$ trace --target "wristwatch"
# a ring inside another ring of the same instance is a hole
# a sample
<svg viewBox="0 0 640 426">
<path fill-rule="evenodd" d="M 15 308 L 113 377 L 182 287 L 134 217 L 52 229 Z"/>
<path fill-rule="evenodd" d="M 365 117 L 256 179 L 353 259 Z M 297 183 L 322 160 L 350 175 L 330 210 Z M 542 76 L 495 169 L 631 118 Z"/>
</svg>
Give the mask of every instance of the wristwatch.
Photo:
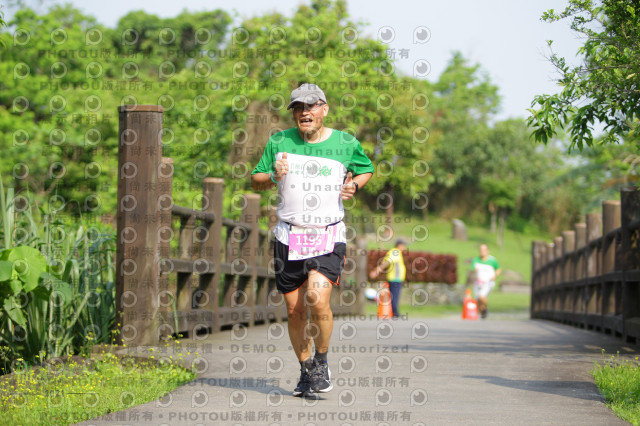
<svg viewBox="0 0 640 426">
<path fill-rule="evenodd" d="M 353 181 L 353 184 L 355 185 L 356 191 L 355 190 L 356 194 L 359 190 L 359 186 L 357 182 Z"/>
</svg>

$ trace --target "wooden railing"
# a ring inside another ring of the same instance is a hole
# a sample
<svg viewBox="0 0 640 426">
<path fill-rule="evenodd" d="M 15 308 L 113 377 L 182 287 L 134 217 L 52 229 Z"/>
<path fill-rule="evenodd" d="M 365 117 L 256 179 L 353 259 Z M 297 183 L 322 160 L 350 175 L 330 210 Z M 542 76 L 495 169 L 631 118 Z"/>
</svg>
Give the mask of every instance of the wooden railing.
<svg viewBox="0 0 640 426">
<path fill-rule="evenodd" d="M 162 107 L 153 105 L 119 106 L 119 128 L 116 308 L 120 341 L 132 345 L 155 344 L 167 336 L 183 335 L 194 338 L 236 324 L 250 326 L 259 323 L 285 320 L 287 315 L 283 297 L 276 291 L 270 232 L 260 228 L 261 207 L 259 194 L 244 194 L 241 200 L 242 209 L 239 222 L 222 217 L 224 181 L 218 178 L 204 178 L 201 205 L 198 209 L 178 206 L 173 203 L 173 159 L 162 157 Z M 366 254 L 363 239 L 347 246 L 347 259 L 339 288 L 332 292 L 332 309 L 335 315 L 347 314 L 360 315 L 364 313 L 364 292 L 358 290 L 366 286 Z M 265 215 L 270 229 L 277 221 L 274 209 L 268 209 Z"/>
<path fill-rule="evenodd" d="M 585 223 L 576 224 L 573 230 L 565 231 L 551 243 L 536 241 L 532 243 L 532 288 L 531 317 L 557 321 L 620 336 L 627 341 L 637 341 L 640 337 L 640 193 L 636 187 L 621 189 L 621 201 L 603 201 L 602 214 L 587 214 Z"/>
</svg>

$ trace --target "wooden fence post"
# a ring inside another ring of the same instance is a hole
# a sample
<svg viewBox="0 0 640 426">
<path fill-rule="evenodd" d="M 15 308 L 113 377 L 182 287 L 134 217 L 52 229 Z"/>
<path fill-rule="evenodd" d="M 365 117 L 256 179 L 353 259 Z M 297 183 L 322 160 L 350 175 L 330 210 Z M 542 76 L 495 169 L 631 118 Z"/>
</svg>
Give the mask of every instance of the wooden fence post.
<svg viewBox="0 0 640 426">
<path fill-rule="evenodd" d="M 188 272 L 178 272 L 177 277 L 177 292 L 175 296 L 176 300 L 177 309 L 182 315 L 178 317 L 178 322 L 180 330 L 186 330 L 190 328 L 189 319 L 189 314 L 192 310 L 192 306 L 193 288 L 197 285 L 195 276 L 193 269 Z M 191 216 L 180 218 L 180 229 L 178 247 L 178 259 L 188 261 L 194 260 L 194 238 L 195 218 L 192 214 Z"/>
<path fill-rule="evenodd" d="M 547 267 L 546 280 L 547 285 L 553 285 L 556 283 L 555 278 L 555 272 L 552 263 L 555 258 L 555 244 L 552 242 L 547 243 L 546 252 L 547 256 L 546 263 Z"/>
<path fill-rule="evenodd" d="M 555 259 L 555 243 L 548 243 L 546 248 L 547 258 L 547 264 L 546 281 L 548 286 L 556 285 L 555 271 L 555 267 L 553 263 Z M 553 299 L 551 296 L 550 291 L 546 291 L 544 295 L 544 310 L 550 313 L 553 309 Z M 545 316 L 549 316 L 546 313 Z"/>
<path fill-rule="evenodd" d="M 606 275 L 614 272 L 616 264 L 616 238 L 607 237 L 609 233 L 620 226 L 620 201 L 603 201 L 602 209 L 603 225 L 602 265 L 603 284 L 602 297 L 602 306 L 601 315 L 616 315 L 616 300 L 615 283 L 608 279 Z M 604 324 L 607 329 L 612 329 Z"/>
<path fill-rule="evenodd" d="M 598 213 L 591 213 L 587 215 L 587 244 L 591 244 L 591 242 L 601 237 L 602 235 L 602 215 Z M 599 274 L 599 268 L 598 270 L 599 263 L 598 248 L 590 247 L 588 251 L 587 260 L 586 277 L 593 277 Z"/>
<path fill-rule="evenodd" d="M 603 235 L 606 236 L 607 234 L 615 229 L 620 227 L 620 201 L 604 201 L 602 206 L 603 210 L 602 216 L 603 220 Z M 615 255 L 616 253 L 615 238 L 603 242 L 602 255 L 602 273 L 605 274 L 615 271 Z"/>
<path fill-rule="evenodd" d="M 220 331 L 219 304 L 219 291 L 222 273 L 220 265 L 223 261 L 222 256 L 222 226 L 224 180 L 220 178 L 205 178 L 203 181 L 203 212 L 215 214 L 215 220 L 206 224 L 205 227 L 206 237 L 202 244 L 202 248 L 201 257 L 215 263 L 215 271 L 211 274 L 205 274 L 201 275 L 201 280 L 200 287 L 208 299 L 208 303 L 202 305 L 203 308 L 212 313 L 212 321 L 208 322 L 212 332 Z"/>
<path fill-rule="evenodd" d="M 241 217 L 241 222 L 250 224 L 251 228 L 242 246 L 241 253 L 241 257 L 251 271 L 250 276 L 245 276 L 243 280 L 245 284 L 242 288 L 248 298 L 247 303 L 250 312 L 249 321 L 250 326 L 255 325 L 256 307 L 256 291 L 257 267 L 257 254 L 259 243 L 259 232 L 260 198 L 260 194 L 244 194 L 244 207 Z"/>
<path fill-rule="evenodd" d="M 116 322 L 121 324 L 119 340 L 130 345 L 156 344 L 158 340 L 158 302 L 159 268 L 157 193 L 157 172 L 161 157 L 161 138 L 163 107 L 154 105 L 127 105 L 119 107 L 118 192 L 116 267 Z"/>
<path fill-rule="evenodd" d="M 574 259 L 572 255 L 575 250 L 575 231 L 563 231 L 562 236 L 562 245 L 563 267 L 563 282 L 573 281 L 574 277 L 573 271 L 574 269 Z"/>
<path fill-rule="evenodd" d="M 640 281 L 640 230 L 637 225 L 632 226 L 633 222 L 640 219 L 640 193 L 636 187 L 621 188 L 621 216 L 622 238 L 622 251 L 619 262 L 623 273 L 622 306 L 623 326 L 623 338 L 630 341 L 629 336 L 640 336 L 640 291 L 639 287 Z"/>
<path fill-rule="evenodd" d="M 562 232 L 562 282 L 566 283 L 574 281 L 573 280 L 575 241 L 575 232 L 572 230 Z M 576 299 L 576 295 L 574 289 L 566 288 L 561 290 L 562 298 L 562 310 L 566 312 L 573 312 L 575 307 Z M 573 319 L 569 319 L 565 316 L 564 322 L 571 322 Z"/>
<path fill-rule="evenodd" d="M 562 256 L 563 250 L 563 238 L 560 236 L 554 238 L 554 251 L 555 249 L 554 258 L 554 267 L 555 283 L 558 284 L 563 282 L 563 260 Z M 560 288 L 553 289 L 554 297 L 553 311 L 557 312 L 553 315 L 557 315 L 556 313 L 563 310 L 564 302 L 563 292 Z M 560 318 L 555 317 L 556 320 Z"/>
<path fill-rule="evenodd" d="M 540 241 L 532 241 L 532 259 L 531 282 L 531 295 L 530 314 L 530 318 L 534 318 L 539 306 L 538 296 L 543 283 L 540 274 L 540 269 L 543 265 L 544 250 L 545 244 Z"/>
<path fill-rule="evenodd" d="M 563 282 L 563 266 L 562 262 L 563 246 L 563 240 L 561 236 L 559 236 L 554 238 L 554 251 L 555 251 L 554 255 L 555 265 L 554 269 L 555 281 L 556 284 Z"/>
<path fill-rule="evenodd" d="M 268 284 L 267 293 L 267 301 L 266 305 L 268 310 L 274 312 L 275 316 L 276 322 L 281 322 L 287 318 L 287 311 L 283 295 L 278 292 L 275 282 L 275 276 L 267 280 Z M 275 269 L 275 263 L 273 259 L 273 252 L 275 236 L 273 232 L 274 227 L 278 224 L 279 220 L 277 216 L 277 209 L 273 206 L 268 206 L 267 211 L 268 223 L 269 231 L 266 244 L 267 244 L 268 263 L 266 262 L 268 270 Z"/>
<path fill-rule="evenodd" d="M 158 202 L 157 209 L 159 213 L 158 242 L 161 261 L 171 257 L 170 248 L 170 242 L 173 236 L 171 210 L 173 206 L 172 190 L 173 180 L 174 164 L 172 158 L 162 157 L 160 165 L 158 167 L 158 183 L 157 188 Z M 163 271 L 161 267 L 159 279 L 159 290 L 158 299 L 159 309 L 163 317 L 167 322 L 159 325 L 158 335 L 161 339 L 178 332 L 175 328 L 173 321 L 168 321 L 168 319 L 173 317 L 172 306 L 172 297 L 175 297 L 176 291 L 175 286 L 169 286 L 169 271 Z"/>
<path fill-rule="evenodd" d="M 574 225 L 575 239 L 575 246 L 576 254 L 574 260 L 574 266 L 572 272 L 574 281 L 578 282 L 574 291 L 575 295 L 574 306 L 574 312 L 582 314 L 579 324 L 584 324 L 585 322 L 584 314 L 586 314 L 586 303 L 588 296 L 588 291 L 584 281 L 586 274 L 585 275 L 586 261 L 586 223 L 577 223 Z"/>
<path fill-rule="evenodd" d="M 575 239 L 575 247 L 576 251 L 584 249 L 586 245 L 586 223 L 578 223 L 574 225 Z M 579 254 L 575 260 L 575 267 L 573 272 L 573 276 L 575 280 L 579 280 L 585 278 L 586 274 L 585 268 L 586 266 L 586 253 L 584 252 Z"/>
<path fill-rule="evenodd" d="M 602 236 L 602 215 L 598 213 L 591 213 L 586 215 L 587 228 L 586 235 L 588 247 L 586 255 L 586 278 L 588 279 L 596 276 L 601 273 L 601 262 L 600 249 L 593 242 Z M 601 310 L 602 305 L 603 287 L 602 283 L 590 283 L 587 287 L 587 294 L 586 307 L 588 322 L 587 327 L 594 327 L 599 331 L 602 326 Z"/>
<path fill-rule="evenodd" d="M 537 283 L 536 288 L 537 290 L 542 289 L 547 285 L 546 277 L 546 273 L 544 273 L 543 268 L 545 268 L 547 264 L 547 243 L 543 241 L 539 241 L 539 258 L 536 270 L 537 270 Z"/>
</svg>

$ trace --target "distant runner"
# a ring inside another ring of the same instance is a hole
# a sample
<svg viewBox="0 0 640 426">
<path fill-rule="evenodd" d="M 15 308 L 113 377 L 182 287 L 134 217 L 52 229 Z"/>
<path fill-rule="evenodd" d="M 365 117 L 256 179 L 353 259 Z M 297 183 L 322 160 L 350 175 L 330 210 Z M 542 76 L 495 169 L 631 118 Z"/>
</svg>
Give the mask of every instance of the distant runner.
<svg viewBox="0 0 640 426">
<path fill-rule="evenodd" d="M 471 265 L 471 271 L 475 273 L 474 286 L 474 296 L 477 300 L 478 304 L 478 311 L 482 318 L 486 318 L 488 314 L 488 296 L 495 285 L 495 281 L 502 271 L 496 258 L 489 254 L 489 249 L 487 244 L 481 244 L 479 248 L 480 256 L 473 258 Z"/>
</svg>

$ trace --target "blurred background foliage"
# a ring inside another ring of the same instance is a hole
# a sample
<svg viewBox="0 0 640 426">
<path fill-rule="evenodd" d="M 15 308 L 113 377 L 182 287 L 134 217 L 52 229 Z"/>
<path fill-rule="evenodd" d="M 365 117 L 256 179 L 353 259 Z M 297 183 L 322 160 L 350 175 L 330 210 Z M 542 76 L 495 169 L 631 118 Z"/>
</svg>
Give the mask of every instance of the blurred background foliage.
<svg viewBox="0 0 640 426">
<path fill-rule="evenodd" d="M 300 6 L 292 17 L 274 13 L 246 19 L 237 25 L 226 11 L 186 12 L 167 19 L 138 10 L 122 17 L 115 28 L 107 28 L 72 7 L 55 5 L 42 15 L 26 6 L 17 11 L 0 34 L 0 147 L 5 154 L 0 173 L 16 194 L 29 193 L 44 212 L 96 218 L 115 224 L 118 106 L 126 104 L 159 104 L 164 106 L 163 155 L 175 158 L 174 196 L 177 204 L 193 206 L 204 177 L 226 177 L 225 215 L 239 216 L 234 198 L 249 191 L 249 176 L 270 133 L 293 126 L 285 107 L 291 90 L 303 82 L 316 82 L 325 90 L 331 107 L 327 125 L 356 135 L 377 166 L 376 174 L 349 212 L 352 218 L 379 211 L 427 217 L 427 213 L 447 218 L 459 217 L 476 224 L 504 226 L 523 232 L 560 232 L 607 198 L 617 198 L 618 187 L 637 181 L 637 145 L 595 145 L 580 154 L 568 154 L 568 144 L 561 133 L 544 147 L 533 144 L 523 119 L 495 120 L 500 104 L 499 90 L 479 64 L 470 63 L 462 54 L 453 51 L 447 69 L 434 81 L 397 72 L 392 54 L 383 43 L 363 35 L 363 25 L 349 20 L 345 1 L 314 1 Z"/>
</svg>

